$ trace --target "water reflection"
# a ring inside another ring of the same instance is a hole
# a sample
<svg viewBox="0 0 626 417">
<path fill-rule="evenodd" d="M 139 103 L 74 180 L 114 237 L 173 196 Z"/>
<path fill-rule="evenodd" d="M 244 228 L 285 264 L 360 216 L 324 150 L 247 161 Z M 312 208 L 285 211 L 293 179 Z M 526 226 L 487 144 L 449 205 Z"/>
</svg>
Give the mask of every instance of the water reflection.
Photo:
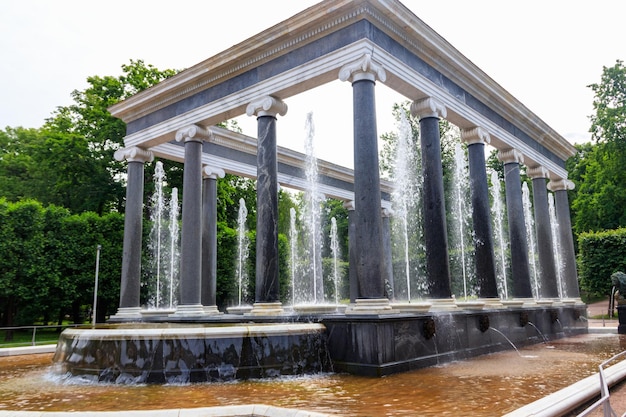
<svg viewBox="0 0 626 417">
<path fill-rule="evenodd" d="M 131 386 L 71 384 L 53 382 L 48 370 L 52 355 L 39 355 L 0 358 L 0 410 L 76 411 L 101 410 L 186 408 L 253 403 L 263 403 L 279 407 L 297 408 L 348 416 L 395 416 L 418 415 L 424 416 L 459 415 L 486 416 L 501 415 L 575 382 L 596 372 L 598 363 L 626 349 L 626 338 L 618 335 L 583 335 L 520 349 L 522 356 L 513 351 L 479 357 L 471 360 L 380 378 L 370 378 L 347 375 L 328 375 L 286 379 L 207 384 Z"/>
</svg>

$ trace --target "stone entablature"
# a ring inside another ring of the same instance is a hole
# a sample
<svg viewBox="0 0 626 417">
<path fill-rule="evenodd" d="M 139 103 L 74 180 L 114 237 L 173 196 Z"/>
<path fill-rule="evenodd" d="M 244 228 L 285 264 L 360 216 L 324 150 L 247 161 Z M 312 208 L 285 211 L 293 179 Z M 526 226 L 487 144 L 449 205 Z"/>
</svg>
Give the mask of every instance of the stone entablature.
<svg viewBox="0 0 626 417">
<path fill-rule="evenodd" d="M 329 0 L 312 7 L 254 37 L 192 67 L 150 89 L 112 107 L 111 113 L 128 123 L 128 135 L 124 145 L 149 148 L 171 140 L 175 130 L 190 124 L 197 124 L 207 127 L 243 114 L 249 102 L 262 95 L 271 95 L 282 100 L 336 79 L 342 67 L 368 54 L 385 69 L 386 78 L 378 80 L 411 100 L 435 95 L 447 108 L 447 119 L 462 129 L 481 126 L 490 134 L 493 146 L 499 149 L 516 148 L 523 154 L 528 165 L 542 165 L 556 177 L 566 177 L 564 161 L 575 153 L 574 147 L 485 74 L 397 0 Z"/>
</svg>

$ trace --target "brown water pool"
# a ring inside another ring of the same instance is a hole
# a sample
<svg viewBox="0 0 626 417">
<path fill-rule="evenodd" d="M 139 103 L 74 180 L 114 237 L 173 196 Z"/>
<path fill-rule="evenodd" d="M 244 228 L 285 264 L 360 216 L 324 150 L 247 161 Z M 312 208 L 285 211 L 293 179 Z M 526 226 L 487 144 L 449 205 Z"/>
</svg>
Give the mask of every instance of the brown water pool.
<svg viewBox="0 0 626 417">
<path fill-rule="evenodd" d="M 380 378 L 371 378 L 340 374 L 330 374 L 275 380 L 183 385 L 154 385 L 132 386 L 98 385 L 63 381 L 49 373 L 52 354 L 46 354 L 0 358 L 0 410 L 67 411 L 95 411 L 187 408 L 259 403 L 280 407 L 303 409 L 346 416 L 443 416 L 448 415 L 495 416 L 504 414 L 595 373 L 600 362 L 626 349 L 626 336 L 591 334 L 557 340 L 522 349 L 483 356 L 469 360 Z"/>
</svg>

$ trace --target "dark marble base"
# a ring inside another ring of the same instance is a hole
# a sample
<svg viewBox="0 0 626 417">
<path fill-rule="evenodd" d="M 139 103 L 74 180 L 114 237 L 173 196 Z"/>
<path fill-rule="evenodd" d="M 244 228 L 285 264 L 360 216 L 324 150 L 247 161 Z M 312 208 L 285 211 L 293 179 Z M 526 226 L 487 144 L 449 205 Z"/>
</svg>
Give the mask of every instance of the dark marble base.
<svg viewBox="0 0 626 417">
<path fill-rule="evenodd" d="M 68 329 L 61 334 L 53 361 L 55 372 L 60 375 L 77 377 L 95 382 L 122 384 L 155 383 L 186 383 L 224 381 L 258 378 L 269 378 L 284 375 L 309 375 L 333 370 L 326 348 L 324 330 L 321 324 L 295 324 L 224 325 L 207 327 L 176 325 L 127 325 L 106 329 Z"/>
<path fill-rule="evenodd" d="M 435 313 L 370 316 L 331 317 L 321 320 L 327 329 L 329 351 L 335 371 L 371 376 L 382 376 L 430 366 L 513 348 L 511 343 L 518 347 L 542 342 L 546 340 L 587 333 L 587 322 L 579 318 L 586 314 L 586 305 L 568 307 L 541 307 L 474 311 L 442 312 Z"/>
<path fill-rule="evenodd" d="M 451 312 L 404 313 L 379 315 L 334 314 L 288 314 L 264 317 L 227 314 L 197 318 L 181 318 L 176 322 L 166 314 L 146 316 L 142 324 L 125 323 L 113 324 L 103 329 L 68 329 L 62 333 L 54 360 L 57 373 L 78 376 L 99 382 L 120 383 L 176 383 L 203 382 L 309 374 L 333 371 L 369 376 L 382 376 L 469 358 L 564 337 L 587 333 L 586 304 L 568 304 L 477 310 L 458 310 Z M 624 311 L 618 307 L 621 324 Z"/>
</svg>

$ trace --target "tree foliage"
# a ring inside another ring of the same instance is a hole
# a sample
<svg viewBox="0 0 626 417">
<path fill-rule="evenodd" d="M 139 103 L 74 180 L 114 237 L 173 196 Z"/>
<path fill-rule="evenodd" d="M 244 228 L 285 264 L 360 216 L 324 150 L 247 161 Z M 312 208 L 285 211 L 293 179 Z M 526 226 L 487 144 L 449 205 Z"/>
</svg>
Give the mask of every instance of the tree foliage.
<svg viewBox="0 0 626 417">
<path fill-rule="evenodd" d="M 604 67 L 600 83 L 590 85 L 595 95 L 593 105 L 595 113 L 591 117 L 591 131 L 595 144 L 577 145 L 578 154 L 568 162 L 567 168 L 571 179 L 577 184 L 577 190 L 572 193 L 573 226 L 576 233 L 605 230 L 626 226 L 626 179 L 626 126 L 626 68 L 620 60 L 612 67 Z"/>
<path fill-rule="evenodd" d="M 122 182 L 126 169 L 125 164 L 113 159 L 113 153 L 122 146 L 125 133 L 125 123 L 109 114 L 108 107 L 174 74 L 173 70 L 161 71 L 138 60 L 122 66 L 123 75 L 118 77 L 108 76 L 92 76 L 87 79 L 88 87 L 84 90 L 76 90 L 71 93 L 73 104 L 58 108 L 40 129 L 8 128 L 0 132 L 0 195 L 11 201 L 30 198 L 38 200 L 45 205 L 52 204 L 62 206 L 74 213 L 90 211 L 102 214 L 112 210 L 122 212 L 125 190 Z M 177 166 L 170 164 L 175 171 Z"/>
</svg>

